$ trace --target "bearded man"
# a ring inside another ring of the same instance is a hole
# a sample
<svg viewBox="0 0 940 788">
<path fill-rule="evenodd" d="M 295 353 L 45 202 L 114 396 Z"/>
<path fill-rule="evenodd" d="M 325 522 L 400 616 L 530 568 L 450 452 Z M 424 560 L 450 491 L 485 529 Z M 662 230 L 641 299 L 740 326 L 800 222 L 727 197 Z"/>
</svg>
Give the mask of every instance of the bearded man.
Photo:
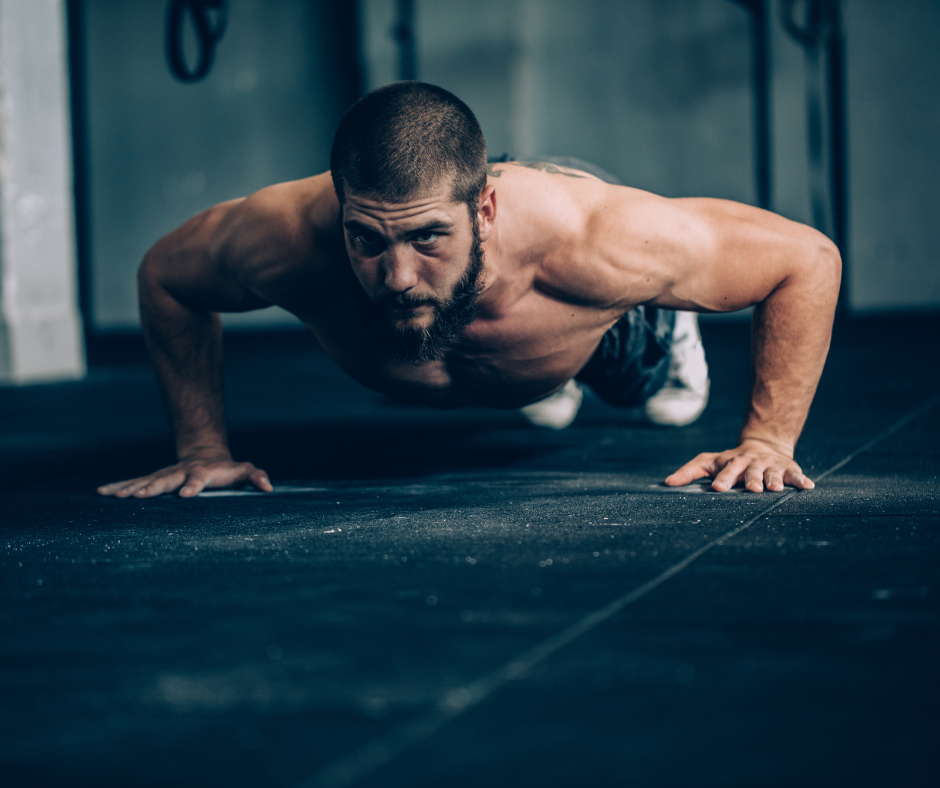
<svg viewBox="0 0 940 788">
<path fill-rule="evenodd" d="M 664 480 L 675 487 L 708 476 L 717 492 L 742 483 L 752 492 L 813 487 L 792 456 L 827 356 L 841 272 L 838 250 L 823 234 L 769 212 L 721 199 L 669 199 L 628 187 L 589 163 L 553 158 L 489 163 L 481 127 L 465 103 L 440 87 L 403 81 L 375 90 L 356 103 L 338 124 L 328 173 L 274 186 L 206 210 L 158 242 L 146 256 L 138 272 L 142 325 L 168 409 L 180 461 L 152 474 L 98 488 L 103 495 L 147 497 L 175 491 L 187 498 L 206 488 L 246 483 L 271 491 L 268 475 L 250 463 L 234 461 L 228 449 L 222 395 L 222 339 L 219 315 L 279 305 L 302 320 L 341 368 L 369 389 L 441 409 L 474 404 L 519 409 L 534 423 L 561 428 L 571 422 L 580 403 L 582 384 L 616 407 L 641 407 L 652 422 L 680 425 L 694 421 L 706 405 L 709 378 L 694 312 L 725 312 L 755 306 L 752 352 L 753 378 L 750 404 L 735 448 L 700 454 Z"/>
</svg>

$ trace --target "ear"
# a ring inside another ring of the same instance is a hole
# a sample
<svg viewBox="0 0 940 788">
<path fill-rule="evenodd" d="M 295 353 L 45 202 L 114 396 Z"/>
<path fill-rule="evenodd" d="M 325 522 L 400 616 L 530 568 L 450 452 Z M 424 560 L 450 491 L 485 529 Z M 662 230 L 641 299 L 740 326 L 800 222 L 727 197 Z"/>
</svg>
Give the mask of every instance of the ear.
<svg viewBox="0 0 940 788">
<path fill-rule="evenodd" d="M 488 239 L 491 233 L 495 222 L 497 209 L 496 200 L 496 190 L 494 185 L 489 184 L 481 192 L 478 205 L 478 219 L 480 236 L 480 240 L 484 242 Z"/>
</svg>

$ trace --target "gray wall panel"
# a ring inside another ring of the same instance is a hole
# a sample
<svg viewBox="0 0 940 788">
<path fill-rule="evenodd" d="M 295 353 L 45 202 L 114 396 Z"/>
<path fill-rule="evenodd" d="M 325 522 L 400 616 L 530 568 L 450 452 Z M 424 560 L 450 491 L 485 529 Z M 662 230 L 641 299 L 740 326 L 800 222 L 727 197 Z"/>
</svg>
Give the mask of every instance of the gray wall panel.
<svg viewBox="0 0 940 788">
<path fill-rule="evenodd" d="M 845 4 L 848 54 L 850 185 L 850 304 L 856 312 L 933 308 L 940 306 L 940 211 L 937 206 L 937 185 L 940 180 L 940 4 L 933 0 L 854 0 Z"/>
<path fill-rule="evenodd" d="M 245 195 L 271 183 L 304 177 L 327 169 L 329 149 L 336 122 L 353 97 L 341 65 L 355 57 L 349 51 L 341 52 L 330 3 L 301 0 L 231 0 L 228 29 L 219 46 L 213 71 L 204 82 L 184 86 L 171 77 L 163 55 L 164 0 L 90 0 L 85 5 L 91 198 L 91 235 L 93 320 L 96 329 L 127 329 L 137 326 L 135 271 L 145 251 L 157 239 L 199 211 L 220 201 Z M 267 310 L 235 317 L 227 322 L 265 325 L 297 322 L 290 316 Z"/>
</svg>

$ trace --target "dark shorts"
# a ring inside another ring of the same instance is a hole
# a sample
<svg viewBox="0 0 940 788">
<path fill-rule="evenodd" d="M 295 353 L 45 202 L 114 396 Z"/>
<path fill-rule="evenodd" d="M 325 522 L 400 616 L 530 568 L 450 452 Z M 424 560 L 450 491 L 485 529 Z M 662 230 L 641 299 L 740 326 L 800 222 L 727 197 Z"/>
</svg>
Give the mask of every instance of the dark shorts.
<svg viewBox="0 0 940 788">
<path fill-rule="evenodd" d="M 604 401 L 617 407 L 627 408 L 640 406 L 664 385 L 668 374 L 675 319 L 675 311 L 640 305 L 629 311 L 605 333 L 591 358 L 574 379 L 587 385 Z M 609 183 L 622 185 L 619 179 L 597 166 L 575 158 L 551 156 L 534 156 L 519 160 L 547 162 L 587 172 Z M 493 162 L 517 160 L 509 154 L 489 160 Z"/>
</svg>

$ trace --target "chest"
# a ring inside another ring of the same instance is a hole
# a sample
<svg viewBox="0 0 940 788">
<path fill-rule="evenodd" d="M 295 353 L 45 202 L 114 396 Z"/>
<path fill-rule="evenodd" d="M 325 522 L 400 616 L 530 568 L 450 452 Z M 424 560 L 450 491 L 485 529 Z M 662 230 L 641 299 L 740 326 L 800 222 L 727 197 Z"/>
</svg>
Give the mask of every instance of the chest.
<svg viewBox="0 0 940 788">
<path fill-rule="evenodd" d="M 394 396 L 440 408 L 477 404 L 501 408 L 519 407 L 550 393 L 580 371 L 615 318 L 584 307 L 571 306 L 531 292 L 507 309 L 482 313 L 464 332 L 462 339 L 442 360 L 420 365 L 395 362 L 384 353 L 373 336 L 363 328 L 352 303 L 335 302 L 329 311 L 306 319 L 325 349 L 345 371 L 366 387 Z"/>
</svg>

